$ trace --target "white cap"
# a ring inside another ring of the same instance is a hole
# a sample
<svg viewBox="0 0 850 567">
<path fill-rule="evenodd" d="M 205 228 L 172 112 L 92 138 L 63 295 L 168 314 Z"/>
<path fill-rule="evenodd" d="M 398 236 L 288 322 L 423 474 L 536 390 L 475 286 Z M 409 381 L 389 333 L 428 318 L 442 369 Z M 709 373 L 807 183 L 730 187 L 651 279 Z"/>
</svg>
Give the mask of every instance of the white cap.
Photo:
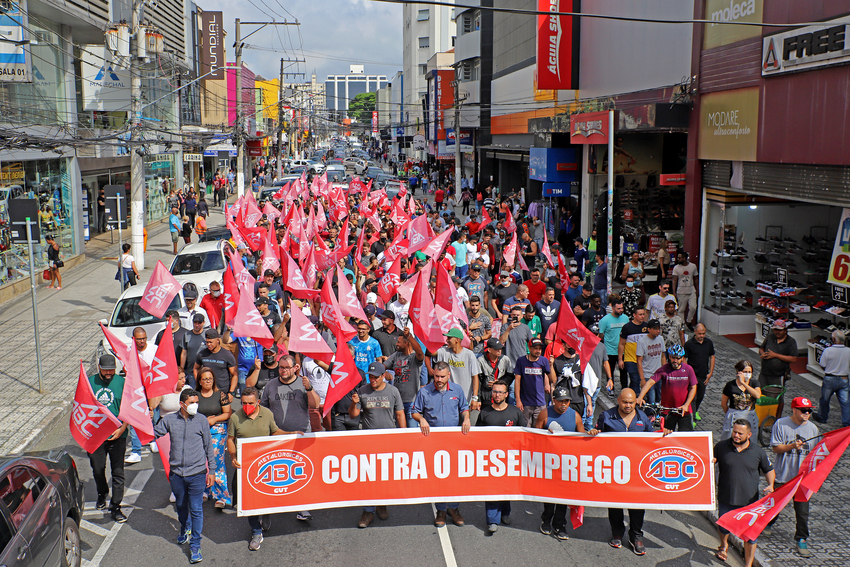
<svg viewBox="0 0 850 567">
<path fill-rule="evenodd" d="M 370 293 L 368 294 L 367 295 L 367 304 L 375 304 L 377 301 L 377 295 L 374 293 Z"/>
</svg>

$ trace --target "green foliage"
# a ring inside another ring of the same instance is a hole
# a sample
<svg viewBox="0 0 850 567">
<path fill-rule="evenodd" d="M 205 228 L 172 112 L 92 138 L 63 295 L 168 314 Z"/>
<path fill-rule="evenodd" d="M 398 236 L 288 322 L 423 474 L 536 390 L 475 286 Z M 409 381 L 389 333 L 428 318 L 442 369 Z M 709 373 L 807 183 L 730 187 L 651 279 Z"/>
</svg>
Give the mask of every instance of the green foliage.
<svg viewBox="0 0 850 567">
<path fill-rule="evenodd" d="M 354 99 L 350 101 L 348 113 L 350 117 L 355 118 L 360 122 L 366 122 L 371 123 L 372 113 L 375 109 L 376 103 L 376 93 L 372 92 L 370 93 L 363 93 L 356 95 Z"/>
</svg>

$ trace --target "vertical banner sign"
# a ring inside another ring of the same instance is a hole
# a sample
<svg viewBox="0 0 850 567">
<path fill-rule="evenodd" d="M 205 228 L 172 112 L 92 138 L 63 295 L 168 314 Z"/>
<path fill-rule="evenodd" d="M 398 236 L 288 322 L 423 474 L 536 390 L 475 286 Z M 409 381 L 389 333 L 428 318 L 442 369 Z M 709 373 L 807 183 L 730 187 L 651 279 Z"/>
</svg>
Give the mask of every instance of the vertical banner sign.
<svg viewBox="0 0 850 567">
<path fill-rule="evenodd" d="M 445 140 L 446 138 L 444 119 L 445 115 L 445 110 L 452 107 L 454 102 L 454 92 L 451 83 L 454 79 L 454 70 L 440 70 L 436 72 L 436 98 L 435 102 L 436 108 L 436 140 Z"/>
<path fill-rule="evenodd" d="M 0 82 L 32 82 L 32 63 L 25 40 L 26 29 L 28 25 L 28 21 L 25 2 L 4 2 L 5 7 L 0 15 L 0 55 Z"/>
<path fill-rule="evenodd" d="M 372 111 L 372 133 L 376 138 L 378 134 L 379 133 L 378 126 L 378 111 Z"/>
<path fill-rule="evenodd" d="M 828 282 L 834 284 L 842 286 L 850 286 L 850 209 L 843 209 L 834 245 L 828 276 Z"/>
<path fill-rule="evenodd" d="M 537 89 L 571 90 L 578 88 L 579 54 L 579 17 L 556 15 L 538 15 L 537 52 Z M 538 10 L 549 12 L 574 12 L 576 0 L 538 0 Z"/>
<path fill-rule="evenodd" d="M 207 75 L 202 79 L 205 83 L 209 80 L 220 80 L 224 78 L 224 74 L 223 69 L 225 64 L 222 23 L 222 12 L 205 12 L 201 14 L 203 44 L 201 50 L 201 75 Z"/>
</svg>

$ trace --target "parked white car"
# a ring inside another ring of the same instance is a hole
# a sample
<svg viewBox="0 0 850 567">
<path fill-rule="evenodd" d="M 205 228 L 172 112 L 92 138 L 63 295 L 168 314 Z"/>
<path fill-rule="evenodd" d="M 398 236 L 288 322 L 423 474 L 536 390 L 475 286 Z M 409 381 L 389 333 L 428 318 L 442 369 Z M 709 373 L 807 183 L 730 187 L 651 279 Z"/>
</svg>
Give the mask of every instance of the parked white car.
<svg viewBox="0 0 850 567">
<path fill-rule="evenodd" d="M 199 293 L 199 301 L 209 290 L 209 286 L 212 281 L 221 281 L 226 268 L 231 256 L 235 251 L 228 241 L 212 241 L 186 245 L 174 258 L 169 271 L 182 284 L 187 281 L 194 283 Z"/>
</svg>

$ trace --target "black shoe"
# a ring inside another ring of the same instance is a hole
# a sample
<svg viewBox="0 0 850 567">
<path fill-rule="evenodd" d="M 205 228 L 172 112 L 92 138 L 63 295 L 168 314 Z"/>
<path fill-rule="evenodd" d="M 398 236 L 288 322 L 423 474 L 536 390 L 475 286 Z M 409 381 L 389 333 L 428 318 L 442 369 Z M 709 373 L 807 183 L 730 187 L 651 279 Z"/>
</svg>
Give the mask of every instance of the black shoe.
<svg viewBox="0 0 850 567">
<path fill-rule="evenodd" d="M 96 505 L 96 509 L 99 510 L 105 510 L 107 507 L 106 495 L 98 495 Z"/>
<path fill-rule="evenodd" d="M 622 547 L 622 542 L 620 538 L 615 537 L 608 541 L 610 547 L 618 549 Z"/>
<path fill-rule="evenodd" d="M 565 541 L 569 540 L 569 537 L 564 528 L 556 528 L 553 534 L 555 538 L 561 541 Z"/>
<path fill-rule="evenodd" d="M 542 522 L 540 526 L 540 532 L 545 535 L 551 535 L 552 533 L 552 529 L 551 524 L 546 522 Z"/>
<path fill-rule="evenodd" d="M 645 555 L 646 551 L 641 538 L 635 538 L 634 540 L 630 540 L 630 544 L 635 554 L 641 556 Z"/>
<path fill-rule="evenodd" d="M 127 516 L 118 508 L 114 508 L 111 512 L 111 516 L 113 521 L 117 523 L 125 523 L 127 520 Z"/>
</svg>

